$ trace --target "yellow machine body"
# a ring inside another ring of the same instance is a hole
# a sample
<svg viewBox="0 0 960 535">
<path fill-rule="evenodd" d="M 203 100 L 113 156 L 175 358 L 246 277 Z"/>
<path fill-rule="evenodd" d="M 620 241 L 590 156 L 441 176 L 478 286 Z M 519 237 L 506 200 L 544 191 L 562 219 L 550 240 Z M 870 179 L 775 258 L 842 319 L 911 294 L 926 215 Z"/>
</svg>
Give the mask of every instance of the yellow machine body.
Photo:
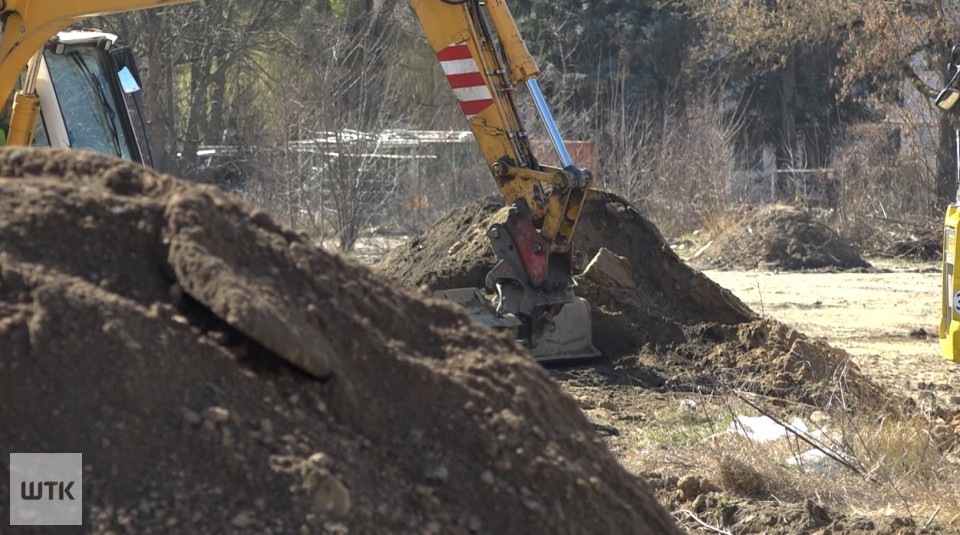
<svg viewBox="0 0 960 535">
<path fill-rule="evenodd" d="M 954 203 L 947 208 L 944 226 L 942 270 L 942 306 L 939 333 L 941 353 L 944 358 L 960 363 L 960 274 L 956 269 L 957 231 L 960 224 L 960 205 Z"/>
</svg>

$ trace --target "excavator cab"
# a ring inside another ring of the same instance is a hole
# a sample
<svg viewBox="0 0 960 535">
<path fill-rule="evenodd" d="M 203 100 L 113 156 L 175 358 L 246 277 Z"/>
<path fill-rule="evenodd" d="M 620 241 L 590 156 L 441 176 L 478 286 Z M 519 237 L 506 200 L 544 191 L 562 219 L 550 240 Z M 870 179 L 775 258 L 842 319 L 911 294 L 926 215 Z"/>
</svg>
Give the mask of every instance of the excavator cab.
<svg viewBox="0 0 960 535">
<path fill-rule="evenodd" d="M 142 118 L 140 96 L 141 82 L 134 57 L 129 48 L 117 46 L 117 35 L 96 31 L 79 30 L 60 32 L 46 43 L 42 52 L 32 61 L 40 60 L 35 70 L 35 89 L 41 107 L 36 122 L 33 145 L 88 150 L 148 165 L 152 165 L 146 132 Z M 1 125 L 5 133 L 9 127 L 9 112 L 4 112 Z M 23 86 L 32 69 L 27 69 L 22 76 L 18 89 Z M 10 110 L 12 98 L 5 109 Z"/>
<path fill-rule="evenodd" d="M 946 69 L 950 79 L 939 93 L 935 100 L 935 104 L 944 111 L 954 111 L 960 101 L 960 89 L 957 85 L 960 78 L 960 43 L 952 47 L 949 60 Z"/>
</svg>

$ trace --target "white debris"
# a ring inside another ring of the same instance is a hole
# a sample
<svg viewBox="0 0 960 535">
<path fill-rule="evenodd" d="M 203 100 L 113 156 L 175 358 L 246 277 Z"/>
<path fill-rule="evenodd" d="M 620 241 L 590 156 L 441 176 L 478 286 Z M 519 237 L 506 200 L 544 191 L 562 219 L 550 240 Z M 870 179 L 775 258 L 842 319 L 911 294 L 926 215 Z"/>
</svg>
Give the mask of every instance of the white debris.
<svg viewBox="0 0 960 535">
<path fill-rule="evenodd" d="M 715 241 L 711 240 L 701 247 L 693 254 L 692 258 L 696 259 L 697 258 L 703 254 L 706 250 L 710 248 L 711 244 L 712 246 L 714 242 Z"/>
<path fill-rule="evenodd" d="M 736 416 L 727 429 L 727 433 L 742 436 L 758 443 L 765 443 L 793 435 L 799 434 L 813 440 L 822 440 L 828 434 L 821 429 L 809 433 L 807 426 L 800 418 L 796 418 L 785 426 L 766 416 Z M 825 476 L 832 477 L 839 475 L 843 468 L 842 464 L 820 449 L 814 448 L 802 453 L 793 454 L 784 461 L 785 465 L 805 471 L 811 471 Z"/>
<path fill-rule="evenodd" d="M 839 476 L 844 466 L 819 449 L 812 449 L 805 452 L 794 455 L 786 459 L 785 464 L 799 470 L 812 471 L 821 475 L 832 477 Z"/>
<path fill-rule="evenodd" d="M 749 417 L 751 416 L 736 416 L 727 429 L 727 433 L 739 435 L 747 438 L 755 442 L 764 443 L 779 439 L 792 434 L 788 429 L 771 418 L 766 416 Z M 793 429 L 806 434 L 808 431 L 806 424 L 797 417 L 789 424 Z"/>
</svg>

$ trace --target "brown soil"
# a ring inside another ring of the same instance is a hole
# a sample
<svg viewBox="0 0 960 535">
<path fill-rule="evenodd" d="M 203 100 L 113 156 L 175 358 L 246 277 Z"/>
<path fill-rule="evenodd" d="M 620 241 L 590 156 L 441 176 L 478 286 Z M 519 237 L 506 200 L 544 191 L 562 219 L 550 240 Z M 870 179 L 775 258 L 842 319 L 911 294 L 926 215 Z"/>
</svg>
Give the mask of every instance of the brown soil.
<svg viewBox="0 0 960 535">
<path fill-rule="evenodd" d="M 128 164 L 89 154 L 7 149 L 0 151 L 0 426 L 0 443 L 7 452 L 83 452 L 85 532 L 195 532 L 476 533 L 670 533 L 678 530 L 644 485 L 618 465 L 572 399 L 511 342 L 477 326 L 450 305 L 393 288 L 387 280 L 343 258 L 314 249 L 306 240 L 216 189 L 191 185 Z M 739 306 L 709 315 L 714 319 L 746 317 Z M 0 509 L 8 504 L 7 478 L 0 478 Z M 703 286 L 697 277 L 684 275 L 676 281 Z M 663 288 L 662 300 L 683 288 Z"/>
<path fill-rule="evenodd" d="M 633 427 L 654 424 L 657 413 L 687 397 L 732 393 L 757 396 L 774 407 L 790 407 L 791 412 L 881 410 L 891 415 L 911 406 L 911 402 L 885 390 L 861 372 L 849 354 L 773 320 L 761 318 L 730 293 L 682 262 L 665 242 L 656 227 L 623 200 L 607 193 L 591 192 L 578 229 L 576 248 L 588 259 L 602 246 L 628 260 L 633 284 L 610 285 L 586 274 L 578 277 L 578 293 L 591 302 L 595 344 L 603 351 L 605 357 L 581 366 L 554 369 L 550 372 L 590 415 L 613 425 L 599 427 L 617 436 L 619 426 Z M 676 500 L 678 477 L 665 476 L 663 481 L 650 480 L 658 490 L 658 496 L 690 532 L 711 533 L 685 512 L 712 519 L 730 533 L 776 533 L 790 535 L 821 533 L 929 533 L 897 517 L 880 523 L 860 517 L 848 517 L 812 504 L 753 499 L 734 488 L 706 491 L 693 503 Z M 392 251 L 378 267 L 409 286 L 426 285 L 431 289 L 482 285 L 483 277 L 495 260 L 483 231 L 505 213 L 500 204 L 486 199 L 455 211 L 423 235 Z M 638 450 L 630 438 L 611 436 L 608 442 L 623 462 Z"/>
<path fill-rule="evenodd" d="M 726 230 L 690 261 L 702 269 L 756 269 L 776 271 L 869 269 L 869 265 L 853 247 L 827 226 L 813 219 L 810 214 L 787 206 L 770 206 L 753 210 L 745 218 Z"/>
<path fill-rule="evenodd" d="M 834 379 L 837 372 L 854 392 L 863 394 L 846 399 L 849 403 L 885 404 L 888 400 L 880 388 L 862 375 L 844 352 L 813 340 L 775 321 L 761 320 L 738 298 L 686 264 L 671 250 L 657 229 L 627 202 L 611 193 L 590 192 L 578 228 L 576 251 L 588 259 L 602 246 L 629 261 L 634 289 L 605 286 L 586 276 L 578 277 L 578 293 L 591 303 L 595 344 L 607 358 L 587 367 L 553 373 L 567 385 L 574 384 L 631 384 L 674 391 L 714 391 L 734 388 L 827 407 L 837 386 Z M 484 199 L 453 212 L 425 233 L 391 252 L 378 266 L 388 275 L 408 285 L 427 285 L 432 289 L 483 285 L 483 277 L 496 260 L 483 231 L 505 213 L 502 204 Z"/>
</svg>

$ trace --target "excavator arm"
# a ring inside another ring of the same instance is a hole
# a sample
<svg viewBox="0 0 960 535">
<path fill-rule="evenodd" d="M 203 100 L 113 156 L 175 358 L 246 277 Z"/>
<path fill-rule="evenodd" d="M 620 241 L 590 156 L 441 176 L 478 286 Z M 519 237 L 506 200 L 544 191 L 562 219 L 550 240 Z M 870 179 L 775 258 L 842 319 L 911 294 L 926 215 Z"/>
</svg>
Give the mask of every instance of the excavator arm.
<svg viewBox="0 0 960 535">
<path fill-rule="evenodd" d="M 506 223 L 492 225 L 487 234 L 501 262 L 487 275 L 486 287 L 497 292 L 496 305 L 499 314 L 520 318 L 519 339 L 527 343 L 539 360 L 555 360 L 596 356 L 589 334 L 589 304 L 573 295 L 572 260 L 572 240 L 592 177 L 589 171 L 574 166 L 536 80 L 540 72 L 521 37 L 505 0 L 410 0 L 429 41 L 458 100 L 492 174 L 510 209 Z M 551 167 L 539 164 L 518 111 L 517 99 L 521 85 L 527 88 L 563 167 Z"/>
<path fill-rule="evenodd" d="M 444 69 L 500 189 L 510 205 L 522 200 L 531 211 L 532 221 L 538 231 L 536 240 L 529 245 L 533 259 L 528 267 L 538 285 L 544 282 L 539 274 L 545 272 L 546 256 L 568 253 L 586 189 L 592 179 L 588 171 L 576 168 L 566 150 L 537 84 L 538 69 L 520 36 L 513 18 L 503 0 L 411 0 L 426 34 Z M 22 71 L 48 40 L 60 30 L 91 16 L 196 2 L 198 0 L 0 0 L 0 95 L 10 95 Z M 516 94 L 519 85 L 526 85 L 533 97 L 564 168 L 554 168 L 538 165 L 516 107 Z M 17 121 L 8 136 L 8 144 L 25 144 L 29 142 L 37 105 L 34 98 L 28 103 L 32 110 L 19 109 L 21 116 L 34 112 L 28 119 Z M 25 87 L 30 88 L 29 76 Z"/>
<path fill-rule="evenodd" d="M 569 252 L 584 194 L 591 181 L 590 173 L 574 166 L 543 97 L 537 81 L 540 72 L 520 36 L 513 18 L 504 0 L 412 0 L 412 4 L 473 132 L 483 155 L 508 205 L 523 199 L 531 209 L 533 220 L 551 253 Z M 516 101 L 519 86 L 526 86 L 532 96 L 563 167 L 557 168 L 540 165 L 531 150 L 530 142 L 521 120 Z"/>
</svg>

